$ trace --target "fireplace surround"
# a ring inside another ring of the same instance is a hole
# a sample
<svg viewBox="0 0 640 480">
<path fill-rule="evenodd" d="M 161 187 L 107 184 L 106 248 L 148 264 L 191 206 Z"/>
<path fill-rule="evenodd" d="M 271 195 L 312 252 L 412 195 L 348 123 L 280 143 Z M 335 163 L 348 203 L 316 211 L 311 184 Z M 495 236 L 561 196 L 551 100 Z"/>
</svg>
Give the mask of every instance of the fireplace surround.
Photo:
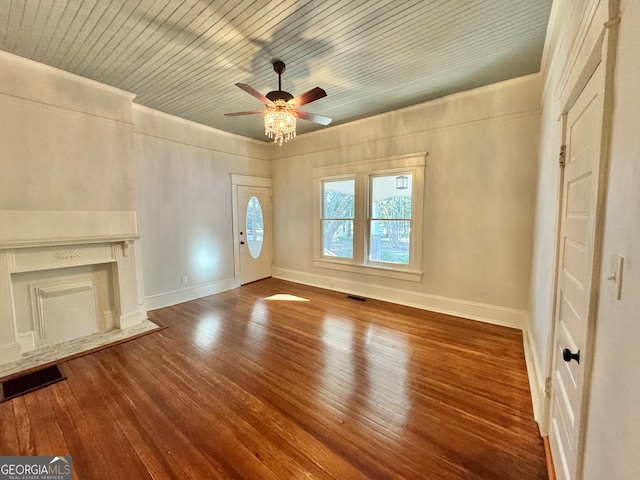
<svg viewBox="0 0 640 480">
<path fill-rule="evenodd" d="M 35 349 L 113 329 L 125 329 L 141 323 L 146 317 L 143 296 L 136 212 L 24 211 L 0 210 L 0 331 L 0 364 L 16 361 L 25 353 Z"/>
</svg>

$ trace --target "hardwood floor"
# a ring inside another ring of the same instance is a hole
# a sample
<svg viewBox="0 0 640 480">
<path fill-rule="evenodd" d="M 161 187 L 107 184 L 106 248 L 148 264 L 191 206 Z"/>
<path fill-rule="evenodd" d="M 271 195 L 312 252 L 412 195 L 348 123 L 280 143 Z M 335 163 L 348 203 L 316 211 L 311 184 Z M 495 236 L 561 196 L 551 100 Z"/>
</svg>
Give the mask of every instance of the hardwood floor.
<svg viewBox="0 0 640 480">
<path fill-rule="evenodd" d="M 68 380 L 0 404 L 0 455 L 73 455 L 74 479 L 198 479 L 215 478 L 272 479 L 547 479 L 543 442 L 534 423 L 523 353 L 522 337 L 519 331 L 371 300 L 361 303 L 342 294 L 270 279 L 213 296 L 151 312 L 150 318 L 170 328 L 60 365 Z M 274 294 L 292 294 L 310 301 L 264 300 Z"/>
</svg>

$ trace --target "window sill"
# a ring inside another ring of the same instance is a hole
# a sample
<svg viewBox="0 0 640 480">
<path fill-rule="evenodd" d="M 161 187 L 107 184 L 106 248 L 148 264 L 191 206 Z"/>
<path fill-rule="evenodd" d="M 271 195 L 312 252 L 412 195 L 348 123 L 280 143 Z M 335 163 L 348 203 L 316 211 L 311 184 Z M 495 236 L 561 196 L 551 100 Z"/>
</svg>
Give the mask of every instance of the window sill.
<svg viewBox="0 0 640 480">
<path fill-rule="evenodd" d="M 415 282 L 421 282 L 423 273 L 420 271 L 400 269 L 376 265 L 358 265 L 339 261 L 335 261 L 324 259 L 314 259 L 312 264 L 316 267 L 330 269 L 380 277 L 397 279 Z"/>
</svg>

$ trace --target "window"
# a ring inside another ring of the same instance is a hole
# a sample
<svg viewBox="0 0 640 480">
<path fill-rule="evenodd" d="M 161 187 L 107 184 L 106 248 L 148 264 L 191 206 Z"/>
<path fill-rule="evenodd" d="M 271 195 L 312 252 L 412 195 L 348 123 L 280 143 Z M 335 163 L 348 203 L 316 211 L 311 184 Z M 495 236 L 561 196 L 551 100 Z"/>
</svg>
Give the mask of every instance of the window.
<svg viewBox="0 0 640 480">
<path fill-rule="evenodd" d="M 263 214 L 260 202 L 256 196 L 252 196 L 248 202 L 246 214 L 246 236 L 249 252 L 252 258 L 257 259 L 261 252 L 263 246 L 264 234 L 264 221 Z"/>
<path fill-rule="evenodd" d="M 313 170 L 314 184 L 314 208 L 317 214 L 314 224 L 314 266 L 415 281 L 421 281 L 421 265 L 424 168 L 426 153 L 393 158 L 318 168 Z"/>
<path fill-rule="evenodd" d="M 355 180 L 327 181 L 323 183 L 323 190 L 322 199 L 323 203 L 322 234 L 323 255 L 345 258 L 353 258 L 353 239 L 355 208 Z"/>
<path fill-rule="evenodd" d="M 410 258 L 410 240 L 412 209 L 412 202 L 411 173 L 404 173 L 400 175 L 375 176 L 371 178 L 370 196 L 369 239 L 369 260 L 408 265 Z"/>
</svg>

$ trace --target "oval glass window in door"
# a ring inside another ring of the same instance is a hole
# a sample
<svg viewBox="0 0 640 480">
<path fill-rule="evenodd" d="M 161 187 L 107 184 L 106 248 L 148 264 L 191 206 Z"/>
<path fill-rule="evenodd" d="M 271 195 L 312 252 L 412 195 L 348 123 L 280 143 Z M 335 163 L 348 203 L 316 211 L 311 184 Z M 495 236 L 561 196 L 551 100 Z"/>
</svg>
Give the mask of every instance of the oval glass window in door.
<svg viewBox="0 0 640 480">
<path fill-rule="evenodd" d="M 264 236 L 264 224 L 262 208 L 259 200 L 256 196 L 252 196 L 249 200 L 246 213 L 246 237 L 249 251 L 253 259 L 257 259 L 262 251 Z"/>
</svg>

